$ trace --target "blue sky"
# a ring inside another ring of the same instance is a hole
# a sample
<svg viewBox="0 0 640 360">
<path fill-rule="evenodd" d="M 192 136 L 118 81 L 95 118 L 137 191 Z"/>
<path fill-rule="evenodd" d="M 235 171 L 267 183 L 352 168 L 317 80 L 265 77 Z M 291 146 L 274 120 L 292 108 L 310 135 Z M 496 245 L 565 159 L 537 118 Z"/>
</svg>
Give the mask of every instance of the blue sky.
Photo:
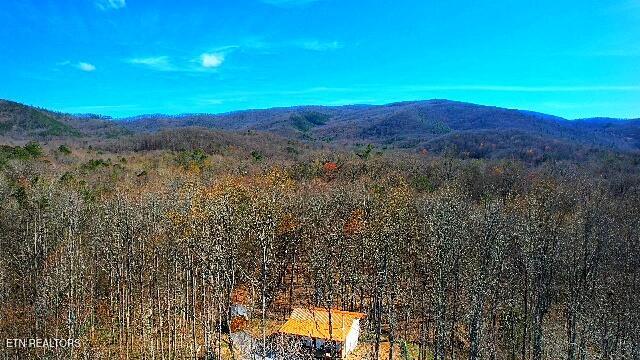
<svg viewBox="0 0 640 360">
<path fill-rule="evenodd" d="M 640 117 L 640 0 L 553 0 L 521 1 L 505 0 L 483 1 L 461 0 L 438 1 L 418 0 L 408 1 L 288 0 L 180 1 L 173 0 L 13 0 L 0 3 L 0 97 L 56 110 L 77 113 L 97 113 L 119 117 L 145 113 L 223 112 L 240 109 L 309 104 L 336 105 L 441 98 L 539 111 L 571 118 L 593 116 Z"/>
</svg>

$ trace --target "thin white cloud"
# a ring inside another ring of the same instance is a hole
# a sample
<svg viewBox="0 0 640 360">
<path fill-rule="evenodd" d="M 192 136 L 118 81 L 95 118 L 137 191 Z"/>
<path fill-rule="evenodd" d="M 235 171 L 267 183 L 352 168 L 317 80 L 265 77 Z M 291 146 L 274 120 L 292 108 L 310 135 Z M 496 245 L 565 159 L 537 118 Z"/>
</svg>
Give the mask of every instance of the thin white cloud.
<svg viewBox="0 0 640 360">
<path fill-rule="evenodd" d="M 224 61 L 224 55 L 220 53 L 203 53 L 200 57 L 200 63 L 202 67 L 207 68 L 216 68 L 220 66 L 221 66 Z"/>
<path fill-rule="evenodd" d="M 84 62 L 80 62 L 75 66 L 79 69 L 85 72 L 92 72 L 96 70 L 96 66 L 90 63 Z"/>
<path fill-rule="evenodd" d="M 225 60 L 225 54 L 237 48 L 237 46 L 226 46 L 214 49 L 215 52 L 206 52 L 197 57 L 191 58 L 182 57 L 174 58 L 165 55 L 142 57 L 137 57 L 125 59 L 123 61 L 130 64 L 147 68 L 156 71 L 190 73 L 201 73 L 208 72 L 221 66 Z"/>
<path fill-rule="evenodd" d="M 228 55 L 237 51 L 262 51 L 274 49 L 298 48 L 313 51 L 327 51 L 339 49 L 343 47 L 342 43 L 338 41 L 323 41 L 315 39 L 308 39 L 280 42 L 265 42 L 258 39 L 252 39 L 236 44 L 214 47 L 207 49 L 197 57 L 187 58 L 172 58 L 166 55 L 127 58 L 122 61 L 134 65 L 143 66 L 158 71 L 191 73 L 206 72 L 216 69 L 224 64 Z"/>
<path fill-rule="evenodd" d="M 296 42 L 295 45 L 302 48 L 307 50 L 318 51 L 323 51 L 336 50 L 342 48 L 343 44 L 337 41 L 324 42 L 317 40 L 303 40 L 305 41 Z"/>
<path fill-rule="evenodd" d="M 411 91 L 481 91 L 504 92 L 583 92 L 606 91 L 640 91 L 640 86 L 636 85 L 589 85 L 585 86 L 581 85 L 575 86 L 531 86 L 509 85 L 413 85 L 400 87 L 398 90 Z"/>
<path fill-rule="evenodd" d="M 126 0 L 97 0 L 96 5 L 99 9 L 104 11 L 109 10 L 116 10 L 124 8 L 126 5 Z"/>
<path fill-rule="evenodd" d="M 145 66 L 152 69 L 160 71 L 175 71 L 176 69 L 174 65 L 171 62 L 168 56 L 155 56 L 151 57 L 134 58 L 126 60 L 129 64 L 140 65 Z"/>
<path fill-rule="evenodd" d="M 280 99 L 292 102 L 288 105 L 304 103 L 309 104 L 341 105 L 354 104 L 381 104 L 405 100 L 409 98 L 433 98 L 440 92 L 461 92 L 465 91 L 486 92 L 511 92 L 520 93 L 547 92 L 551 93 L 560 92 L 640 92 L 640 86 L 632 85 L 604 85 L 582 86 L 531 86 L 509 85 L 416 85 L 408 84 L 391 86 L 370 84 L 353 87 L 316 87 L 293 89 L 280 89 L 260 91 L 233 91 L 208 94 L 197 97 L 197 103 L 203 105 L 216 105 L 237 103 L 251 100 L 272 98 L 276 96 Z M 393 94 L 390 98 L 388 94 Z"/>
<path fill-rule="evenodd" d="M 227 45 L 223 46 L 220 46 L 215 48 L 209 51 L 221 54 L 225 54 L 231 52 L 232 52 L 242 47 L 239 45 Z"/>
<path fill-rule="evenodd" d="M 55 71 L 59 71 L 61 66 L 63 68 L 69 67 L 74 68 L 86 72 L 92 72 L 96 70 L 96 66 L 90 63 L 86 62 L 74 62 L 69 60 L 66 60 L 58 62 L 57 61 Z"/>
<path fill-rule="evenodd" d="M 219 52 L 240 50 L 241 51 L 256 51 L 264 53 L 271 53 L 275 50 L 281 50 L 300 49 L 314 51 L 329 51 L 344 48 L 344 43 L 336 40 L 306 39 L 296 39 L 280 41 L 268 41 L 258 37 L 254 37 L 250 38 L 246 38 L 237 45 L 230 46 L 219 48 L 223 50 L 216 49 L 211 51 L 221 51 Z"/>
<path fill-rule="evenodd" d="M 109 111 L 113 110 L 128 109 L 134 109 L 137 107 L 134 105 L 130 105 L 95 105 L 81 106 L 61 107 L 62 111 L 70 113 L 87 113 Z"/>
<path fill-rule="evenodd" d="M 225 103 L 225 101 L 221 99 L 215 98 L 204 98 L 206 99 L 201 99 L 197 100 L 199 104 L 204 105 L 221 105 Z"/>
</svg>

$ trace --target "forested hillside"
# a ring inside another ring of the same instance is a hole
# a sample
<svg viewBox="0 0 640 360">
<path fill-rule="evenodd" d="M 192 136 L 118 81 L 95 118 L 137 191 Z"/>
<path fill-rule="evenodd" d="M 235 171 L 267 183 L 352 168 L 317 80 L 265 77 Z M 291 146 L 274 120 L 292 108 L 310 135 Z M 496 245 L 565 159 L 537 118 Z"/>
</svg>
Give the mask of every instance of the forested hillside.
<svg viewBox="0 0 640 360">
<path fill-rule="evenodd" d="M 640 355 L 640 187 L 637 123 L 598 119 L 573 122 L 524 112 L 439 102 L 333 108 L 310 107 L 238 113 L 231 115 L 115 121 L 90 115 L 91 128 L 76 116 L 51 114 L 32 134 L 28 124 L 48 112 L 3 112 L 3 122 L 12 124 L 0 149 L 0 338 L 35 336 L 80 339 L 80 347 L 61 349 L 1 349 L 3 357 L 79 359 L 239 358 L 227 331 L 233 291 L 245 289 L 251 316 L 248 331 L 257 338 L 267 337 L 284 319 L 293 306 L 331 307 L 366 313 L 357 359 L 637 359 Z M 271 352 L 283 359 L 294 358 L 273 342 Z M 65 134 L 46 133 L 59 124 L 70 127 Z"/>
<path fill-rule="evenodd" d="M 350 148 L 372 144 L 381 149 L 403 149 L 415 152 L 426 151 L 466 158 L 515 159 L 538 164 L 548 159 L 569 159 L 582 161 L 603 156 L 611 152 L 637 155 L 640 151 L 640 121 L 601 118 L 570 120 L 544 114 L 442 100 L 429 100 L 375 106 L 369 105 L 329 107 L 311 106 L 242 111 L 224 114 L 147 115 L 117 120 L 92 114 L 84 115 L 59 114 L 6 101 L 0 102 L 0 136 L 9 140 L 22 139 L 59 140 L 71 137 L 80 140 L 128 139 L 133 136 L 161 132 L 165 133 L 184 128 L 203 128 L 220 131 L 225 134 L 264 133 L 317 147 Z"/>
<path fill-rule="evenodd" d="M 75 115 L 59 113 L 33 107 L 10 101 L 0 99 L 0 139 L 27 141 L 31 139 L 49 139 L 95 137 L 111 138 L 130 134 L 128 130 L 98 115 Z"/>
<path fill-rule="evenodd" d="M 122 125 L 133 131 L 140 132 L 179 127 L 196 126 L 227 130 L 246 130 L 265 131 L 309 141 L 314 140 L 330 144 L 349 145 L 360 143 L 372 143 L 394 148 L 421 148 L 442 152 L 442 141 L 447 142 L 452 138 L 463 139 L 448 149 L 462 155 L 479 156 L 474 138 L 478 134 L 486 138 L 481 153 L 491 153 L 492 147 L 511 148 L 509 153 L 532 150 L 537 153 L 557 153 L 567 147 L 583 149 L 610 149 L 636 152 L 640 150 L 640 122 L 611 119 L 585 119 L 572 121 L 544 114 L 463 103 L 444 100 L 429 100 L 427 101 L 407 102 L 376 106 L 369 105 L 333 107 L 308 106 L 302 107 L 244 111 L 219 115 L 185 115 L 170 117 L 160 115 L 127 119 Z M 514 143 L 513 137 L 529 139 L 521 143 Z"/>
</svg>

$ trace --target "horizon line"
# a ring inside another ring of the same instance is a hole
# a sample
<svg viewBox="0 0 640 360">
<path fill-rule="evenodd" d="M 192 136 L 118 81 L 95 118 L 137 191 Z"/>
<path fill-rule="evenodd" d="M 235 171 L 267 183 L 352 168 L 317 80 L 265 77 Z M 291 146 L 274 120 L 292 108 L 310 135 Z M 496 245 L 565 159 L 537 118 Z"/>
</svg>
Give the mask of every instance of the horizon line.
<svg viewBox="0 0 640 360">
<path fill-rule="evenodd" d="M 542 115 L 549 116 L 568 121 L 573 121 L 587 119 L 606 119 L 628 121 L 640 120 L 640 116 L 625 117 L 593 116 L 574 118 L 569 118 L 535 110 L 513 107 L 484 104 L 476 102 L 447 99 L 448 98 L 430 98 L 414 99 L 384 102 L 358 103 L 332 104 L 307 103 L 295 105 L 283 106 L 259 107 L 251 107 L 219 112 L 181 112 L 177 113 L 165 112 L 142 112 L 137 114 L 125 116 L 113 116 L 91 111 L 73 111 L 57 110 L 51 107 L 45 107 L 9 99 L 0 98 L 0 101 L 12 102 L 18 104 L 54 113 L 79 117 L 93 115 L 99 117 L 116 121 L 138 118 L 163 116 L 175 118 L 191 116 L 223 116 L 243 112 L 260 111 L 292 109 L 310 107 L 326 108 L 363 107 L 380 107 L 401 104 L 405 104 L 427 102 L 438 102 L 436 101 L 455 103 L 517 111 L 527 112 Z M 135 107 L 138 105 L 98 105 L 94 106 L 79 106 L 74 108 L 101 108 L 105 109 L 112 108 Z"/>
</svg>

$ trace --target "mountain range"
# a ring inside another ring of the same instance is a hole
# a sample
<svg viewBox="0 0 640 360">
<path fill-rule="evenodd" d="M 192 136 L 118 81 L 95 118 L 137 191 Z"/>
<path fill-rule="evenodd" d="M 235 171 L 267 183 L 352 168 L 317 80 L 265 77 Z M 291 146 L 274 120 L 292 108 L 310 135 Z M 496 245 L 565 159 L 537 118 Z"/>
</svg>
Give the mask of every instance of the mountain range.
<svg viewBox="0 0 640 360">
<path fill-rule="evenodd" d="M 60 113 L 33 107 L 6 100 L 0 100 L 0 138 L 12 140 L 97 139 L 121 138 L 175 131 L 184 128 L 201 128 L 230 133 L 265 133 L 286 139 L 324 146 L 348 147 L 370 144 L 387 149 L 406 149 L 440 153 L 451 152 L 471 158 L 542 157 L 571 157 L 578 153 L 587 154 L 592 152 L 609 151 L 640 155 L 640 119 L 595 118 L 571 120 L 546 114 L 445 100 L 408 101 L 383 105 L 305 106 L 239 111 L 222 114 L 145 115 L 122 119 L 114 119 L 98 115 L 77 115 Z"/>
</svg>

